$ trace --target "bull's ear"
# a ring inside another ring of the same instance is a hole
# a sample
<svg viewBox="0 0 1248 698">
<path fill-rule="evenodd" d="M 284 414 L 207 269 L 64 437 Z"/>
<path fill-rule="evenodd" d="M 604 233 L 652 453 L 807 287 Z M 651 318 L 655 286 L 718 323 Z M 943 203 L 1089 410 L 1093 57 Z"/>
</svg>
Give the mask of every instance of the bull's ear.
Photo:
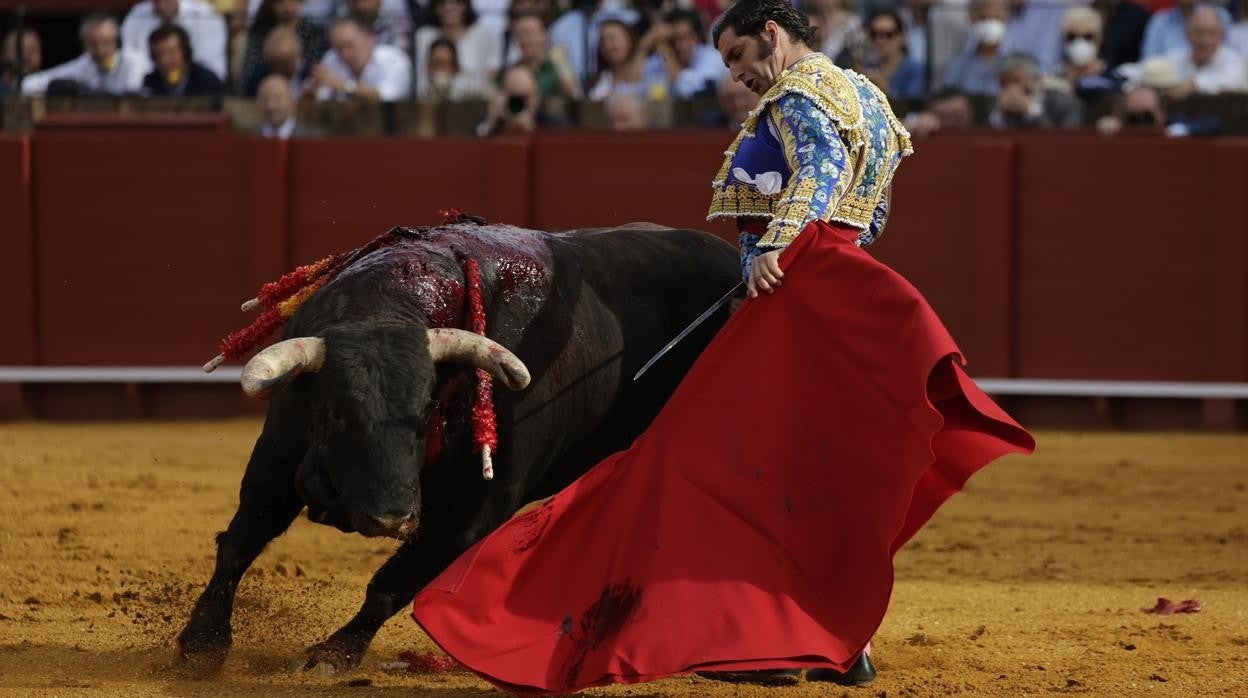
<svg viewBox="0 0 1248 698">
<path fill-rule="evenodd" d="M 247 363 L 242 372 L 241 383 L 244 392 L 251 397 L 267 399 L 278 392 L 302 372 L 317 372 L 324 366 L 326 351 L 325 341 L 318 337 L 298 337 L 279 342 L 259 352 Z"/>
</svg>

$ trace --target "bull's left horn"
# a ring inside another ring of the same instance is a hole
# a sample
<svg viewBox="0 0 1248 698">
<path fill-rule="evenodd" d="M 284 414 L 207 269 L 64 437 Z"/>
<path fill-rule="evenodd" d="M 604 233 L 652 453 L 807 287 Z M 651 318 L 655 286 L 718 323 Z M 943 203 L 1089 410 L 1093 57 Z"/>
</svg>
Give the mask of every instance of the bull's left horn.
<svg viewBox="0 0 1248 698">
<path fill-rule="evenodd" d="M 438 328 L 429 330 L 429 351 L 434 363 L 445 362 L 462 363 L 486 370 L 512 390 L 521 390 L 530 383 L 529 371 L 522 361 L 507 349 L 486 337 L 458 329 Z"/>
<path fill-rule="evenodd" d="M 244 391 L 249 397 L 268 399 L 301 372 L 317 372 L 323 367 L 326 354 L 325 341 L 318 337 L 299 337 L 282 341 L 268 347 L 257 354 L 246 364 L 242 372 L 241 384 Z"/>
</svg>

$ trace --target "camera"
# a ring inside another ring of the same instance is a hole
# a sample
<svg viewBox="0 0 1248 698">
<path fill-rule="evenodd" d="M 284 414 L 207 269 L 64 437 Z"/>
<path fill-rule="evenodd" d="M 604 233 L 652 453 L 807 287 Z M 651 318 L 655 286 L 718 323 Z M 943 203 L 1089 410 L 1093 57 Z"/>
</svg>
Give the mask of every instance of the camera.
<svg viewBox="0 0 1248 698">
<path fill-rule="evenodd" d="M 522 95 L 509 94 L 507 99 L 506 106 L 507 112 L 511 115 L 518 115 L 526 109 L 528 100 Z"/>
</svg>

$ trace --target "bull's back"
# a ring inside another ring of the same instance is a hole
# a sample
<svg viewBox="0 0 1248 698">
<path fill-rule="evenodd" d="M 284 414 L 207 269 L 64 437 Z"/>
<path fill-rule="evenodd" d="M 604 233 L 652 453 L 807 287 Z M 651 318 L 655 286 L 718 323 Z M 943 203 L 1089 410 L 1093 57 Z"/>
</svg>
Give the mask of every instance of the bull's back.
<svg viewBox="0 0 1248 698">
<path fill-rule="evenodd" d="M 577 424 L 548 485 L 558 488 L 609 454 L 627 447 L 651 421 L 728 316 L 728 307 L 722 308 L 635 382 L 632 377 L 650 357 L 740 280 L 738 256 L 733 246 L 709 234 L 694 230 L 628 228 L 583 230 L 549 236 L 561 316 L 571 318 L 575 326 L 548 374 L 549 382 L 538 392 L 558 392 L 563 425 Z"/>
</svg>

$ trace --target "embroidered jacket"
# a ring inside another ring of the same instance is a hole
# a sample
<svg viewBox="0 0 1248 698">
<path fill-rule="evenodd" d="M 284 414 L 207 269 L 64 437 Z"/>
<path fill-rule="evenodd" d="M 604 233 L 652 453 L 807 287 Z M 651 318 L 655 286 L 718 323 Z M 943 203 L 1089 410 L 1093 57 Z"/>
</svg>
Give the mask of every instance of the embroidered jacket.
<svg viewBox="0 0 1248 698">
<path fill-rule="evenodd" d="M 887 223 L 892 177 L 902 157 L 912 152 L 909 134 L 894 115 L 885 97 L 865 76 L 836 67 L 824 54 L 814 53 L 802 58 L 784 72 L 752 111 L 728 151 L 714 183 L 708 219 L 723 217 L 754 217 L 769 220 L 764 236 L 741 233 L 744 272 L 758 252 L 787 247 L 810 221 L 817 219 L 844 223 L 861 230 L 858 245 L 871 244 Z"/>
</svg>

